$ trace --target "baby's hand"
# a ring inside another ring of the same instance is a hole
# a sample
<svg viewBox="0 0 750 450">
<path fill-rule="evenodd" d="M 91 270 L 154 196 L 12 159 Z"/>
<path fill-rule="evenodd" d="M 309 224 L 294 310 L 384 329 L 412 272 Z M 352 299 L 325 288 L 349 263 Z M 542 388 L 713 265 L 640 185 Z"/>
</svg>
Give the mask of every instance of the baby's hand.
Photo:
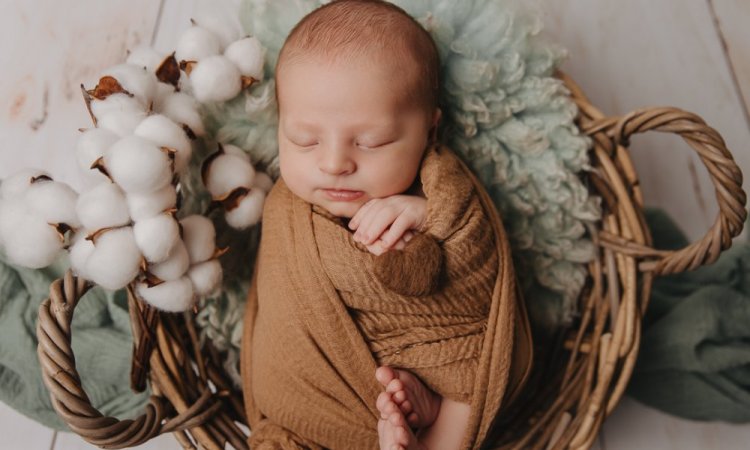
<svg viewBox="0 0 750 450">
<path fill-rule="evenodd" d="M 354 240 L 365 245 L 371 253 L 378 255 L 392 248 L 401 249 L 412 235 L 408 230 L 418 230 L 423 226 L 426 219 L 426 199 L 417 196 L 405 195 L 396 195 L 380 199 L 373 199 L 363 205 L 352 218 L 349 223 L 349 228 L 356 231 L 354 235 Z"/>
</svg>

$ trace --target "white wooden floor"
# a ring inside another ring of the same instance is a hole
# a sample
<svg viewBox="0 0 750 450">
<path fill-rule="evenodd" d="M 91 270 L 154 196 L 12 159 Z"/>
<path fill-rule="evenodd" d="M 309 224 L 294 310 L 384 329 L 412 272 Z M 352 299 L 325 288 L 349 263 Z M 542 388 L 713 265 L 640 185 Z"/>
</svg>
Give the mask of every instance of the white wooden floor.
<svg viewBox="0 0 750 450">
<path fill-rule="evenodd" d="M 534 0 L 544 12 L 547 31 L 570 50 L 570 58 L 563 68 L 578 81 L 596 105 L 607 114 L 622 114 L 641 106 L 672 105 L 696 112 L 721 132 L 745 173 L 750 174 L 750 4 L 748 0 Z M 164 51 L 172 49 L 180 32 L 207 2 L 199 0 L 78 0 L 74 2 L 0 0 L 0 80 L 0 179 L 27 165 L 48 170 L 58 179 L 79 188 L 72 151 L 78 128 L 90 125 L 78 87 L 81 82 L 93 87 L 98 71 L 125 60 L 126 49 L 149 43 Z M 707 173 L 687 146 L 674 137 L 648 135 L 634 139 L 634 157 L 648 204 L 666 209 L 695 240 L 708 228 L 717 210 Z M 626 398 L 606 422 L 596 446 L 602 449 L 750 449 L 750 426 L 692 422 L 670 417 Z M 73 434 L 55 432 L 31 421 L 0 403 L 0 449 L 84 450 L 91 447 Z M 171 437 L 165 436 L 138 448 L 179 449 Z"/>
</svg>

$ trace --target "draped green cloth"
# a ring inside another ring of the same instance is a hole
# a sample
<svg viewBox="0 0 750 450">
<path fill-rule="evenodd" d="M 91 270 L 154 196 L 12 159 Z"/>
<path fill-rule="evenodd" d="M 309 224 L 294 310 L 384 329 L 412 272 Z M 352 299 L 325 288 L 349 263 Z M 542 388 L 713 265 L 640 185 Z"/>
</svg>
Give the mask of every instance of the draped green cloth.
<svg viewBox="0 0 750 450">
<path fill-rule="evenodd" d="M 715 264 L 690 272 L 656 279 L 651 300 L 645 316 L 639 356 L 627 393 L 641 402 L 671 414 L 695 420 L 720 420 L 732 422 L 750 422 L 750 244 L 737 241 Z M 648 220 L 657 248 L 676 249 L 687 245 L 687 239 L 667 215 L 660 211 L 648 211 Z"/>
<path fill-rule="evenodd" d="M 43 383 L 36 351 L 37 342 L 36 335 L 37 314 L 40 303 L 48 296 L 51 282 L 62 275 L 69 265 L 66 253 L 53 265 L 39 271 L 10 265 L 0 250 L 0 400 L 26 416 L 44 425 L 59 430 L 70 431 L 52 408 L 49 391 Z M 148 392 L 137 394 L 131 391 L 129 382 L 132 342 L 125 291 L 114 293 L 95 287 L 83 297 L 75 311 L 72 326 L 72 345 L 76 363 L 84 388 L 93 404 L 104 414 L 122 418 L 131 418 L 141 413 L 148 397 Z"/>
</svg>

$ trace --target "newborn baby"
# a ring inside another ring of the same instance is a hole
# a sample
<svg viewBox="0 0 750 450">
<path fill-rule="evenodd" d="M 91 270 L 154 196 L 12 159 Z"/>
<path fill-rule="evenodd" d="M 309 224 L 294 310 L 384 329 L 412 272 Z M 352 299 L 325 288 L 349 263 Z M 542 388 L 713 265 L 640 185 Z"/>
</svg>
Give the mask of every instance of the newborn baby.
<svg viewBox="0 0 750 450">
<path fill-rule="evenodd" d="M 280 55 L 277 71 L 277 90 L 279 109 L 279 151 L 281 176 L 291 191 L 309 203 L 323 207 L 333 215 L 351 219 L 348 224 L 356 240 L 378 255 L 392 248 L 401 249 L 410 238 L 410 230 L 420 230 L 426 219 L 426 201 L 420 190 L 417 173 L 430 140 L 434 138 L 441 112 L 438 108 L 438 55 L 430 36 L 408 16 L 391 5 L 369 2 L 351 1 L 318 10 L 291 35 Z M 441 398 L 423 385 L 418 378 L 406 371 L 381 366 L 374 375 L 385 389 L 376 402 L 382 417 L 378 425 L 381 449 L 413 448 L 416 441 L 409 426 L 430 430 L 422 435 L 423 443 L 439 442 L 446 448 L 458 448 L 469 413 L 468 405 Z M 358 24 L 371 17 L 375 13 L 385 38 L 373 39 Z M 349 27 L 332 30 L 334 16 Z M 341 42 L 337 47 L 330 44 L 334 38 Z M 430 428 L 439 416 L 441 421 Z"/>
<path fill-rule="evenodd" d="M 273 413 L 276 399 L 268 391 L 293 386 L 307 393 L 309 386 L 301 387 L 298 379 L 285 378 L 284 370 L 296 370 L 268 349 L 277 344 L 282 349 L 300 344 L 283 344 L 267 336 L 285 320 L 281 317 L 273 318 L 272 305 L 263 295 L 278 295 L 278 289 L 265 280 L 269 273 L 293 273 L 286 260 L 299 256 L 288 254 L 285 260 L 268 247 L 279 241 L 303 255 L 306 250 L 288 242 L 300 236 L 295 226 L 329 229 L 338 237 L 336 227 L 348 229 L 351 234 L 319 242 L 309 254 L 338 269 L 324 272 L 329 278 L 356 276 L 343 274 L 352 267 L 325 255 L 336 244 L 352 251 L 352 244 L 378 257 L 412 248 L 424 233 L 441 233 L 444 240 L 466 223 L 483 238 L 475 244 L 484 247 L 471 258 L 461 259 L 462 254 L 447 259 L 445 271 L 458 278 L 482 278 L 474 292 L 447 293 L 442 316 L 428 314 L 432 303 L 419 304 L 407 287 L 401 314 L 414 321 L 413 332 L 388 323 L 393 314 L 374 306 L 363 306 L 367 298 L 378 300 L 379 292 L 366 277 L 359 287 L 337 288 L 358 331 L 364 338 L 377 365 L 371 375 L 382 387 L 373 405 L 379 414 L 377 429 L 380 449 L 459 448 L 471 416 L 470 403 L 491 303 L 496 294 L 494 287 L 501 264 L 494 248 L 491 222 L 482 213 L 468 180 L 455 198 L 472 198 L 476 207 L 468 218 L 445 219 L 441 214 L 442 205 L 433 202 L 430 210 L 427 197 L 445 189 L 435 180 L 429 188 L 420 180 L 420 170 L 446 159 L 445 150 L 436 149 L 437 127 L 442 114 L 438 106 L 438 52 L 430 36 L 418 23 L 398 7 L 378 0 L 339 0 L 313 11 L 296 26 L 281 49 L 276 69 L 279 122 L 278 136 L 281 179 L 270 196 L 263 217 L 263 238 L 259 252 L 257 308 L 248 312 L 243 350 L 243 377 L 252 378 L 244 392 L 252 415 L 284 418 L 292 413 L 281 409 Z M 460 355 L 442 364 L 439 347 L 422 354 L 434 362 L 410 367 L 410 351 L 446 342 L 454 346 L 453 353 Z M 345 373 L 347 366 L 337 376 L 363 388 L 351 392 L 354 404 L 368 395 L 369 384 Z M 291 295 L 304 294 L 305 286 L 297 286 L 292 276 L 279 275 L 278 283 L 289 287 Z M 455 293 L 479 299 L 463 317 L 464 303 Z M 329 344 L 339 349 L 347 337 L 361 343 L 360 337 L 345 333 Z M 312 434 L 312 424 L 294 424 L 296 434 Z M 276 242 L 266 231 L 284 227 L 285 237 Z M 304 311 L 282 307 L 305 324 Z M 469 200 L 460 200 L 458 205 L 445 205 L 446 212 L 465 207 Z M 300 275 L 319 281 L 322 275 L 312 269 Z M 322 359 L 328 359 L 319 341 L 305 355 L 319 350 Z M 453 378 L 465 380 L 457 387 L 449 387 L 443 380 Z M 444 173 L 452 175 L 460 172 L 457 160 Z M 298 445 L 314 447 L 313 443 L 297 435 Z M 310 314 L 315 314 L 316 303 L 309 299 Z M 435 335 L 437 329 L 450 330 L 450 335 Z M 266 427 L 284 428 L 288 425 L 275 423 Z M 288 198 L 292 206 L 279 206 Z M 513 281 L 504 283 L 514 292 Z M 459 304 L 452 313 L 450 302 Z M 297 363 L 301 372 L 306 363 Z"/>
</svg>

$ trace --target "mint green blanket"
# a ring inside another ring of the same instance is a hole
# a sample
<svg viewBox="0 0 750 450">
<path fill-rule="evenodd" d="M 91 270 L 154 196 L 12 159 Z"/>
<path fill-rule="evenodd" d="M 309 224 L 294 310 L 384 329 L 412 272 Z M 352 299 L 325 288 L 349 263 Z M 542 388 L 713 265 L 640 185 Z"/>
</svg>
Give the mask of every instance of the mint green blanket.
<svg viewBox="0 0 750 450">
<path fill-rule="evenodd" d="M 41 301 L 48 297 L 51 282 L 63 274 L 68 265 L 67 254 L 53 265 L 41 271 L 10 266 L 0 250 L 0 401 L 38 422 L 54 429 L 69 431 L 51 406 L 50 395 L 41 378 L 41 370 L 36 354 L 36 334 L 37 312 Z M 137 394 L 130 391 L 129 382 L 132 342 L 125 292 L 109 293 L 96 286 L 83 297 L 75 311 L 72 326 L 72 344 L 76 363 L 84 388 L 92 402 L 102 413 L 120 418 L 130 418 L 141 412 L 148 398 L 148 392 Z"/>
<path fill-rule="evenodd" d="M 750 422 L 750 244 L 735 242 L 733 247 L 723 254 L 716 263 L 693 272 L 658 278 L 655 282 L 652 297 L 645 317 L 639 357 L 627 392 L 640 401 L 668 413 L 695 420 L 720 420 L 734 422 Z M 676 249 L 687 245 L 685 237 L 668 216 L 659 211 L 649 211 L 648 219 L 657 248 Z"/>
</svg>

